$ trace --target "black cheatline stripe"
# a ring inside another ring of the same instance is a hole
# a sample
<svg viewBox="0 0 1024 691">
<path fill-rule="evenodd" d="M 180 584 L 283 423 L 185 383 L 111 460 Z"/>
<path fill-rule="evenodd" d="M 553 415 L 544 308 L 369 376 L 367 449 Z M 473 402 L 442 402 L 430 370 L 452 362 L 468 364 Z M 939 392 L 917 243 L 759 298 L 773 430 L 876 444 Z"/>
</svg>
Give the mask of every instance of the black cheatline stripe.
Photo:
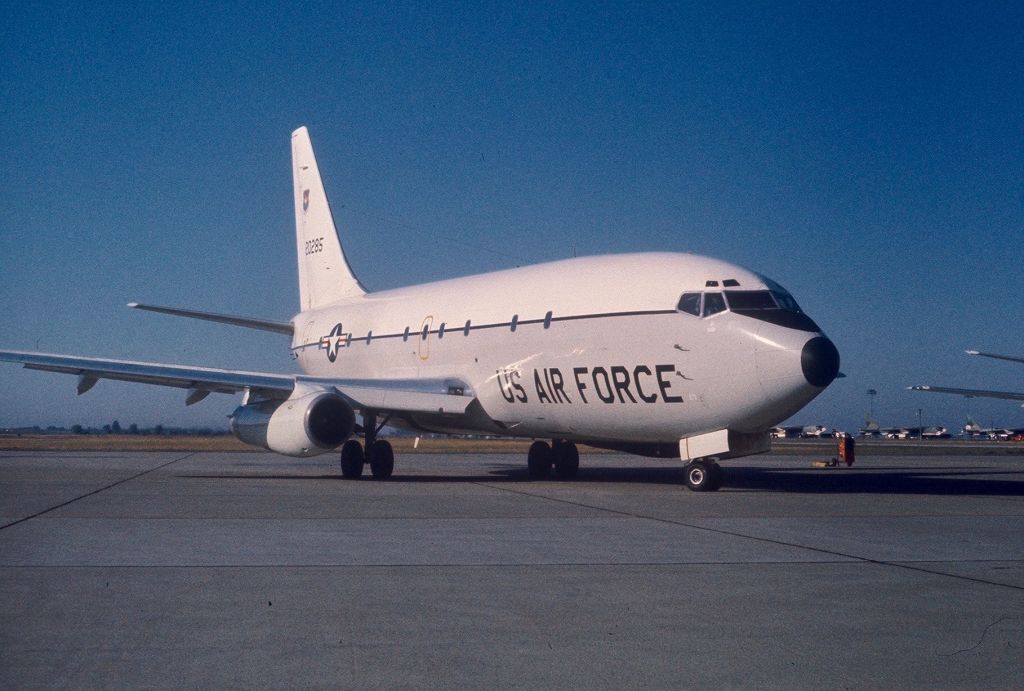
<svg viewBox="0 0 1024 691">
<path fill-rule="evenodd" d="M 648 316 L 672 314 L 676 314 L 678 311 L 674 310 L 655 310 L 603 313 L 594 314 L 574 315 L 559 317 L 552 317 L 551 322 L 594 319 L 624 317 L 637 316 Z M 536 322 L 541 323 L 545 320 L 541 319 Z"/>
<path fill-rule="evenodd" d="M 598 313 L 552 317 L 551 322 L 586 320 L 638 316 L 650 316 L 676 314 L 677 310 L 649 310 L 603 313 Z M 511 328 L 512 321 L 498 323 L 475 325 L 470 326 L 470 331 L 483 330 L 498 328 Z M 373 335 L 371 340 L 375 341 L 380 340 L 405 337 L 403 332 L 394 334 Z M 537 324 L 542 324 L 546 321 L 545 317 L 540 319 L 518 320 L 517 326 Z M 292 347 L 293 351 L 321 345 L 319 339 L 317 342 L 302 344 Z M 409 332 L 409 340 L 422 339 L 422 331 Z M 462 332 L 465 336 L 465 327 L 448 329 L 446 326 L 446 333 Z M 367 341 L 367 337 L 352 337 L 347 340 L 350 344 L 359 341 Z M 428 335 L 436 335 L 440 331 L 436 329 L 428 331 Z"/>
</svg>

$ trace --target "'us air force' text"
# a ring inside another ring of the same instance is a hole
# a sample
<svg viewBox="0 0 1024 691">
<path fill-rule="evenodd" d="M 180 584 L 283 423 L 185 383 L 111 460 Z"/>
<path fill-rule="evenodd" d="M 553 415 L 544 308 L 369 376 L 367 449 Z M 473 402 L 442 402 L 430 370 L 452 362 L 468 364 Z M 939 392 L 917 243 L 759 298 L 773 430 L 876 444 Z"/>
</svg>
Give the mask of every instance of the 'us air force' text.
<svg viewBox="0 0 1024 691">
<path fill-rule="evenodd" d="M 532 374 L 533 383 L 532 392 L 539 403 L 572 404 L 578 401 L 586 405 L 595 400 L 608 404 L 617 403 L 654 403 L 660 400 L 666 403 L 683 403 L 682 396 L 671 394 L 672 381 L 666 377 L 676 373 L 675 366 L 670 364 L 655 365 L 653 371 L 648 365 L 637 365 L 631 369 L 625 366 L 597 367 L 576 367 L 571 370 L 571 375 L 564 375 L 558 367 L 533 369 Z M 523 372 L 518 369 L 497 369 L 497 382 L 503 398 L 510 403 L 526 403 L 531 399 L 526 389 L 529 385 L 529 377 L 523 382 Z"/>
</svg>

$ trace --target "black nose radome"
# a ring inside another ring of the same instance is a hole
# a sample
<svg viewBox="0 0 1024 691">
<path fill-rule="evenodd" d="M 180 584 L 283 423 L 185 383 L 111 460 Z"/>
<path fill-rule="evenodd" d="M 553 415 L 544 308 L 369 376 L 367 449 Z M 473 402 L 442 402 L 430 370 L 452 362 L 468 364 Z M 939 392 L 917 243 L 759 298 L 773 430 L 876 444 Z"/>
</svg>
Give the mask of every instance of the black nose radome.
<svg viewBox="0 0 1024 691">
<path fill-rule="evenodd" d="M 812 386 L 824 388 L 834 380 L 839 372 L 840 360 L 838 351 L 832 342 L 826 337 L 821 336 L 810 339 L 804 346 L 801 353 L 801 365 L 803 373 L 806 379 Z"/>
</svg>

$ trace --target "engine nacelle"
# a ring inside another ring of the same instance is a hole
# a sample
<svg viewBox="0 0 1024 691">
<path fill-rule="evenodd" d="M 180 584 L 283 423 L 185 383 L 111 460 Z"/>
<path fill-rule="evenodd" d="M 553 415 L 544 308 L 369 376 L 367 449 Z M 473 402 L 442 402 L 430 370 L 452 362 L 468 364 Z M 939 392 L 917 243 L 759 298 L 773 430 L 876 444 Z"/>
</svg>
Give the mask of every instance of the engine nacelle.
<svg viewBox="0 0 1024 691">
<path fill-rule="evenodd" d="M 273 400 L 239 406 L 231 416 L 231 431 L 242 442 L 267 449 L 287 456 L 302 457 L 314 456 L 333 450 L 350 437 L 355 427 L 355 414 L 351 406 L 337 394 L 322 391 L 302 394 L 297 391 L 285 401 Z"/>
</svg>

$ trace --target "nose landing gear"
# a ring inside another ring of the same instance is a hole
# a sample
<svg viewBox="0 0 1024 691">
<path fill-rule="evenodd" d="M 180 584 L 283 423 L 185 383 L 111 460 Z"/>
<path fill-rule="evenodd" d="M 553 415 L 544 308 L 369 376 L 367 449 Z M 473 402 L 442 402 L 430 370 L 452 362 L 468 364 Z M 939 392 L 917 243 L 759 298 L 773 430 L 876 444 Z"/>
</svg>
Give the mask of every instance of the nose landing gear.
<svg viewBox="0 0 1024 691">
<path fill-rule="evenodd" d="M 685 482 L 690 490 L 700 492 L 718 490 L 722 484 L 722 469 L 712 457 L 707 459 L 697 459 L 689 462 L 685 468 Z"/>
</svg>

